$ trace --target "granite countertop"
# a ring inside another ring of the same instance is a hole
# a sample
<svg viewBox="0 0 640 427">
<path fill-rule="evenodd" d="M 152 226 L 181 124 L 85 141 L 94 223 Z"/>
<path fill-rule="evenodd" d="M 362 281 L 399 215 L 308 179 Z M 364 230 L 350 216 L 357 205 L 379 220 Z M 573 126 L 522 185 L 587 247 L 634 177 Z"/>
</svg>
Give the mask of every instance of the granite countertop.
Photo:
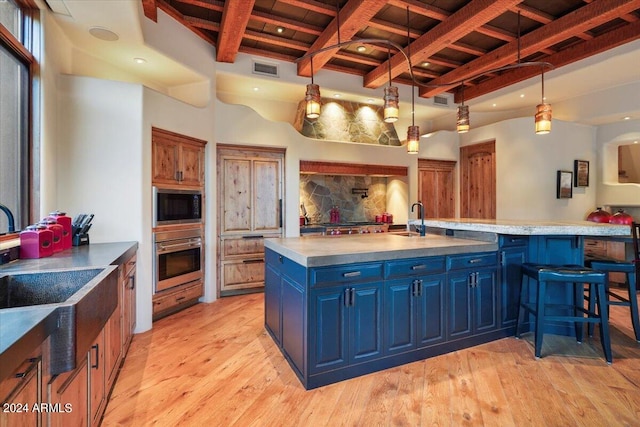
<svg viewBox="0 0 640 427">
<path fill-rule="evenodd" d="M 337 236 L 265 239 L 265 246 L 305 267 L 313 267 L 408 258 L 492 251 L 499 249 L 496 241 L 484 241 L 456 238 L 447 236 L 429 235 L 422 237 L 415 236 L 411 237 L 387 233 L 380 234 L 356 235 L 345 237 Z"/>
<path fill-rule="evenodd" d="M 617 225 L 597 223 L 586 221 L 543 221 L 521 220 L 501 220 L 458 218 L 436 218 L 434 219 L 425 219 L 424 223 L 426 227 L 441 228 L 456 230 L 476 231 L 516 235 L 568 235 L 591 236 L 630 236 L 630 227 L 626 225 Z M 422 220 L 410 220 L 409 223 L 413 225 L 420 225 Z"/>
<path fill-rule="evenodd" d="M 23 360 L 53 332 L 57 326 L 57 303 L 34 306 L 4 309 L 0 309 L 0 382 L 21 364 Z M 38 259 L 29 259 L 19 260 L 0 266 L 0 276 L 8 273 L 31 272 L 65 269 L 96 267 L 104 267 L 123 263 L 134 254 L 138 246 L 138 242 L 117 242 L 115 243 L 99 243 L 76 247 L 60 252 L 50 257 Z"/>
</svg>

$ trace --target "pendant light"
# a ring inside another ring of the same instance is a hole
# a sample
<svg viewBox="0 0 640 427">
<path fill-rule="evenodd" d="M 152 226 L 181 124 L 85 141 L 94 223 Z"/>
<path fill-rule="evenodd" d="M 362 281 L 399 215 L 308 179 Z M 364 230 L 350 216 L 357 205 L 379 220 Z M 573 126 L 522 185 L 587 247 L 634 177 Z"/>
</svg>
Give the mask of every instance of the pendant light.
<svg viewBox="0 0 640 427">
<path fill-rule="evenodd" d="M 541 74 L 542 98 L 541 104 L 537 105 L 536 109 L 537 109 L 535 116 L 535 130 L 536 134 L 548 134 L 551 130 L 552 110 L 551 105 L 545 102 L 544 89 L 544 68 Z"/>
<path fill-rule="evenodd" d="M 412 87 L 411 91 L 412 97 L 412 108 L 411 112 L 412 120 L 412 125 L 408 127 L 407 134 L 407 154 L 418 154 L 419 150 L 419 142 L 420 134 L 419 127 L 415 125 L 415 85 L 412 80 Z M 409 62 L 410 72 L 411 70 L 411 52 L 410 48 L 411 44 L 409 23 L 410 21 L 409 8 L 407 5 L 407 36 L 408 42 L 407 46 Z"/>
<path fill-rule="evenodd" d="M 470 127 L 469 111 L 469 107 L 464 104 L 464 82 L 463 80 L 461 90 L 462 102 L 460 106 L 458 106 L 457 113 L 457 118 L 456 127 L 458 133 L 465 133 L 469 131 Z"/>
<path fill-rule="evenodd" d="M 392 85 L 391 70 L 390 49 L 388 46 L 388 64 L 389 82 L 389 86 L 384 88 L 384 122 L 388 123 L 392 123 L 398 121 L 399 109 L 399 101 L 398 88 Z"/>
<path fill-rule="evenodd" d="M 310 61 L 311 65 L 311 83 L 306 85 L 306 93 L 305 97 L 306 105 L 306 117 L 310 119 L 315 119 L 319 117 L 320 113 L 321 103 L 320 90 L 319 85 L 315 84 L 313 78 L 314 74 L 313 69 L 313 58 L 312 56 Z"/>
</svg>

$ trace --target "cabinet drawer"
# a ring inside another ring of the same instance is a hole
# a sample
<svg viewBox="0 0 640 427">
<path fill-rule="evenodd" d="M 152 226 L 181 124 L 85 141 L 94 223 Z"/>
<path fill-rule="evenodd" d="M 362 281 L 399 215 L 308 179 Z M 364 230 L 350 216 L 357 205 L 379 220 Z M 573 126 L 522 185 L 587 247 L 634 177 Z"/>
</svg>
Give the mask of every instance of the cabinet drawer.
<svg viewBox="0 0 640 427">
<path fill-rule="evenodd" d="M 606 258 L 608 254 L 607 246 L 607 242 L 603 240 L 591 239 L 584 239 L 584 251 L 585 257 L 598 258 Z"/>
<path fill-rule="evenodd" d="M 262 256 L 264 252 L 264 239 L 272 237 L 281 237 L 277 234 L 275 235 L 267 235 L 245 236 L 237 238 L 223 238 L 221 241 L 221 259 L 228 259 L 236 257 L 241 257 L 249 255 L 258 255 Z"/>
<path fill-rule="evenodd" d="M 154 315 L 178 306 L 190 301 L 196 300 L 203 295 L 202 286 L 202 282 L 198 280 L 189 284 L 181 286 L 181 287 L 175 290 L 170 290 L 154 296 L 153 301 L 153 315 Z"/>
<path fill-rule="evenodd" d="M 383 263 L 372 263 L 370 264 L 359 264 L 322 268 L 315 268 L 311 270 L 311 286 L 345 283 L 366 282 L 372 281 L 382 280 L 383 276 Z"/>
<path fill-rule="evenodd" d="M 455 256 L 451 256 L 447 257 L 447 262 L 448 270 L 452 270 L 472 268 L 476 268 L 495 265 L 497 264 L 497 255 L 494 251 L 490 253 L 484 253 Z"/>
<path fill-rule="evenodd" d="M 223 291 L 231 286 L 235 288 L 240 287 L 252 287 L 261 286 L 264 282 L 264 276 L 265 266 L 264 259 L 260 258 L 228 261 L 222 261 L 221 281 Z"/>
<path fill-rule="evenodd" d="M 528 244 L 528 236 L 512 235 L 499 235 L 499 247 L 502 248 L 518 246 L 524 246 Z"/>
<path fill-rule="evenodd" d="M 430 257 L 428 258 L 420 258 L 407 260 L 387 262 L 385 268 L 385 278 L 394 278 L 427 274 L 440 273 L 445 271 L 445 257 Z"/>
</svg>

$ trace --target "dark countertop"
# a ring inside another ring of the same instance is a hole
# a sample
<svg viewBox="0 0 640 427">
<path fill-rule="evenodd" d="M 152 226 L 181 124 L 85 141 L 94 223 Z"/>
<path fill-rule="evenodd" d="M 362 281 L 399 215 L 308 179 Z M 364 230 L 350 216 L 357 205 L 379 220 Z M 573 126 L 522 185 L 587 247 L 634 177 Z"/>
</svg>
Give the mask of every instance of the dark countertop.
<svg viewBox="0 0 640 427">
<path fill-rule="evenodd" d="M 57 311 L 58 304 L 45 304 L 36 306 L 4 309 L 0 309 L 0 382 L 14 371 L 34 349 L 38 347 L 57 327 L 58 320 Z M 56 269 L 71 269 L 93 267 L 103 267 L 122 264 L 136 253 L 138 242 L 117 242 L 115 243 L 99 243 L 76 247 L 64 251 L 47 258 L 19 260 L 0 266 L 0 276 L 7 273 L 46 271 Z"/>
</svg>

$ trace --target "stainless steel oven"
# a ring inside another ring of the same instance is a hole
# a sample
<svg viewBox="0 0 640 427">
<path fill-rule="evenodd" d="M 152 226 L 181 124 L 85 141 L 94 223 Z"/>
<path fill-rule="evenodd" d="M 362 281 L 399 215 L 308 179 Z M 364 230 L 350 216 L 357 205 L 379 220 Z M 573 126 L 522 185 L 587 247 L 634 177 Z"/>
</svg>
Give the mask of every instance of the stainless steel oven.
<svg viewBox="0 0 640 427">
<path fill-rule="evenodd" d="M 155 292 L 157 292 L 198 280 L 203 279 L 203 256 L 202 233 L 200 229 L 192 230 L 167 231 L 154 233 L 154 276 Z"/>
</svg>

